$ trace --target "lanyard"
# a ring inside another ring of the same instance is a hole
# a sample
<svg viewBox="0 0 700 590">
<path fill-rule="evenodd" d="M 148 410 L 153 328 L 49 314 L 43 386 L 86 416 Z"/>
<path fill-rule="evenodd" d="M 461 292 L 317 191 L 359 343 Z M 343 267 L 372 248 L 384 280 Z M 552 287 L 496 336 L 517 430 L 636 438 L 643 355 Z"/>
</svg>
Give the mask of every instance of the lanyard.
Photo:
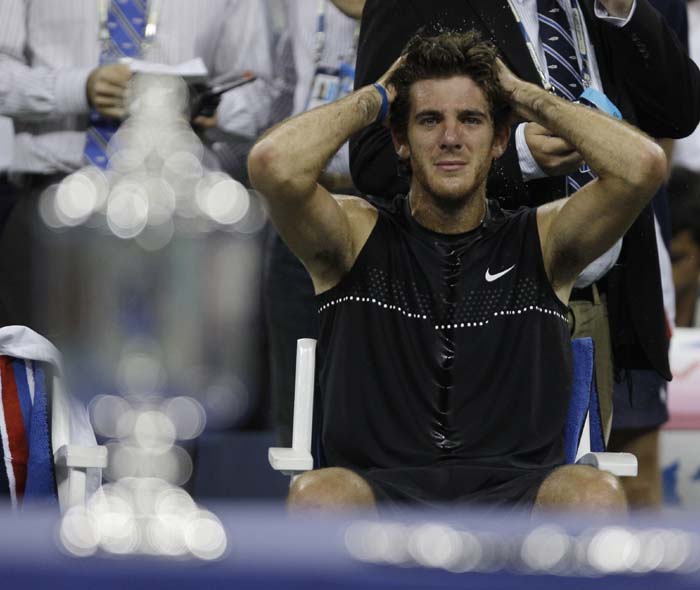
<svg viewBox="0 0 700 590">
<path fill-rule="evenodd" d="M 575 48 L 581 63 L 581 71 L 584 84 L 584 88 L 588 88 L 591 84 L 590 64 L 589 59 L 588 48 L 585 35 L 582 14 L 577 0 L 569 0 L 571 10 L 573 17 L 573 27 L 576 39 Z M 551 91 L 552 89 L 546 70 L 540 60 L 536 47 L 523 23 L 519 13 L 514 3 L 514 0 L 508 0 L 509 5 L 523 37 L 534 64 L 541 79 L 542 85 L 546 90 Z"/>
<path fill-rule="evenodd" d="M 315 58 L 314 63 L 317 70 L 320 65 L 322 60 L 323 52 L 325 48 L 326 36 L 326 0 L 319 0 L 317 10 L 317 26 L 315 36 Z M 356 24 L 353 35 L 353 52 L 355 56 L 356 54 L 359 36 L 359 25 Z"/>
<path fill-rule="evenodd" d="M 317 27 L 315 37 L 315 66 L 317 67 L 320 65 L 323 51 L 325 47 L 326 35 L 326 11 L 325 0 L 318 0 L 317 17 Z"/>
<path fill-rule="evenodd" d="M 142 54 L 150 47 L 154 40 L 156 35 L 161 6 L 161 0 L 149 0 L 148 5 L 147 20 L 144 34 L 144 38 L 141 44 L 141 52 Z M 108 26 L 108 20 L 110 0 L 100 0 L 99 5 L 99 10 L 100 24 L 98 38 L 103 50 L 105 50 L 110 39 L 110 34 Z"/>
</svg>

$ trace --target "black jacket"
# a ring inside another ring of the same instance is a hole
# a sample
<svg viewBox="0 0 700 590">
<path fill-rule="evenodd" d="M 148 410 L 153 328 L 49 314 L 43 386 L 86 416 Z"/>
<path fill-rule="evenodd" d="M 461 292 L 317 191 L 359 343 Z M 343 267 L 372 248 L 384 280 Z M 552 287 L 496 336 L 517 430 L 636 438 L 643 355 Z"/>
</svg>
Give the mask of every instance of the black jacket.
<svg viewBox="0 0 700 590">
<path fill-rule="evenodd" d="M 672 30 L 647 0 L 638 0 L 633 18 L 623 28 L 616 28 L 594 17 L 593 0 L 579 0 L 596 57 L 605 92 L 621 111 L 624 118 L 654 137 L 680 138 L 690 134 L 700 121 L 700 72 Z M 476 29 L 497 45 L 509 67 L 522 79 L 539 84 L 540 79 L 506 0 L 367 0 L 362 20 L 355 83 L 357 88 L 375 81 L 387 70 L 412 35 L 423 26 L 428 31 Z M 652 209 L 648 206 L 626 234 L 620 259 L 607 278 L 609 312 L 616 366 L 628 368 L 653 368 L 670 380 L 667 332 L 664 319 Z M 351 171 L 357 189 L 369 195 L 386 199 L 407 191 L 409 179 L 396 175 L 397 162 L 389 132 L 381 126 L 373 125 L 359 133 L 350 142 Z M 489 197 L 499 198 L 506 208 L 524 205 L 536 206 L 561 197 L 564 184 L 560 179 L 547 178 L 526 183 L 522 180 L 513 136 L 508 150 L 494 165 L 488 184 Z"/>
</svg>

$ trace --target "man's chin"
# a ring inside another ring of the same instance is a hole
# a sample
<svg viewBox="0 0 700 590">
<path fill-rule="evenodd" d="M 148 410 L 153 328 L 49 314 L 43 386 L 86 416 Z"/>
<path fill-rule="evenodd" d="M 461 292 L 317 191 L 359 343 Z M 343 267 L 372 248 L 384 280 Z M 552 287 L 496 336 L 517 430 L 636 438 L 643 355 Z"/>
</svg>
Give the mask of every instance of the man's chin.
<svg viewBox="0 0 700 590">
<path fill-rule="evenodd" d="M 457 209 L 464 205 L 478 189 L 478 185 L 474 181 L 475 179 L 470 175 L 463 174 L 459 176 L 446 176 L 421 174 L 419 170 L 414 167 L 414 178 L 422 188 L 422 192 L 439 207 L 443 209 Z"/>
<path fill-rule="evenodd" d="M 472 187 L 461 185 L 463 186 L 435 186 L 429 187 L 429 192 L 433 200 L 440 206 L 444 208 L 457 208 L 463 205 L 471 196 L 474 192 Z"/>
</svg>

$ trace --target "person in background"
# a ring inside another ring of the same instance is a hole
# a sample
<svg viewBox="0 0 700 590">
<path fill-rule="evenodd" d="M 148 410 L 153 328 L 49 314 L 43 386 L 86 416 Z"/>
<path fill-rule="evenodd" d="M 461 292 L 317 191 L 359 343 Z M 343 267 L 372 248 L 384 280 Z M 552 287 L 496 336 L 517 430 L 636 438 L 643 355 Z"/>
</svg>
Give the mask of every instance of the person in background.
<svg viewBox="0 0 700 590">
<path fill-rule="evenodd" d="M 629 371 L 619 370 L 614 388 L 612 433 L 608 445 L 610 451 L 633 453 L 638 458 L 639 470 L 636 478 L 625 478 L 623 483 L 631 506 L 644 509 L 659 509 L 662 501 L 662 485 L 659 440 L 661 426 L 668 420 L 667 398 L 668 386 L 666 381 L 659 378 L 658 371 L 637 367 Z M 671 245 L 671 227 L 667 187 L 665 182 L 652 200 L 660 282 L 667 335 L 671 338 L 676 320 L 676 307 L 670 251 Z M 650 0 L 650 4 L 657 10 L 687 52 L 688 46 L 688 32 L 685 0 Z M 664 150 L 670 163 L 677 140 L 661 137 L 656 140 Z M 631 302 L 641 295 L 632 291 L 629 295 Z"/>
<path fill-rule="evenodd" d="M 284 4 L 288 37 L 279 54 L 277 67 L 287 82 L 293 105 L 292 111 L 294 115 L 336 100 L 351 91 L 354 77 L 356 42 L 359 25 L 356 19 L 361 13 L 365 1 L 286 0 Z M 265 278 L 265 307 L 270 359 L 271 387 L 274 411 L 274 422 L 280 444 L 285 447 L 291 444 L 296 346 L 298 338 L 316 338 L 318 334 L 318 315 L 313 295 L 313 286 L 305 269 L 273 229 L 266 248 Z M 354 193 L 349 168 L 348 144 L 345 144 L 326 166 L 321 182 L 331 190 Z"/>
<path fill-rule="evenodd" d="M 694 132 L 689 136 L 676 142 L 673 157 L 673 164 L 696 172 L 700 172 L 700 128 L 696 128 Z M 700 0 L 687 0 L 687 19 L 689 50 L 689 55 L 696 63 L 700 64 Z"/>
<path fill-rule="evenodd" d="M 196 5 L 186 0 L 124 0 L 69 0 L 59 3 L 48 0 L 4 0 L 0 5 L 0 113 L 14 122 L 13 159 L 2 172 L 17 189 L 19 197 L 0 239 L 0 248 L 15 255 L 0 260 L 0 324 L 25 324 L 45 333 L 45 326 L 40 325 L 32 310 L 47 304 L 46 295 L 37 290 L 32 276 L 44 256 L 36 251 L 37 198 L 46 187 L 96 159 L 104 166 L 104 148 L 90 148 L 88 138 L 100 119 L 115 127 L 126 114 L 125 102 L 132 76 L 130 68 L 118 60 L 122 57 L 134 57 L 171 66 L 196 57 L 202 58 L 212 79 L 219 77 L 233 78 L 252 71 L 259 80 L 224 94 L 214 117 L 200 118 L 193 123 L 202 131 L 214 125 L 229 133 L 254 138 L 268 123 L 272 66 L 268 23 L 265 4 L 246 0 L 214 0 Z M 215 170 L 221 167 L 216 154 L 207 148 L 204 165 Z"/>
<path fill-rule="evenodd" d="M 669 195 L 672 233 L 671 244 L 671 256 L 676 303 L 676 327 L 686 328 L 697 327 L 699 310 L 697 303 L 700 274 L 700 173 L 678 167 L 673 170 L 668 189 Z"/>
</svg>

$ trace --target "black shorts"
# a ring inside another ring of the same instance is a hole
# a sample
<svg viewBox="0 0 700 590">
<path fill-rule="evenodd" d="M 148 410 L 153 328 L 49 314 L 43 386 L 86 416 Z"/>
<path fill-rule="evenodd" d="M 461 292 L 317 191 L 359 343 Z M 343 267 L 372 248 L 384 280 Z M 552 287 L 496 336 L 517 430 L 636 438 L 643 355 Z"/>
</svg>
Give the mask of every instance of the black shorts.
<svg viewBox="0 0 700 590">
<path fill-rule="evenodd" d="M 667 382 L 656 371 L 646 370 L 631 370 L 622 372 L 622 379 L 614 384 L 613 405 L 613 430 L 650 428 L 660 426 L 668 420 L 668 412 L 666 402 Z"/>
<path fill-rule="evenodd" d="M 447 504 L 461 504 L 485 508 L 505 507 L 526 510 L 530 510 L 533 506 L 539 489 L 542 483 L 555 468 L 519 469 L 485 466 L 438 465 L 434 466 L 386 469 L 372 469 L 360 473 L 372 488 L 380 510 L 385 509 L 398 509 L 410 505 L 420 507 L 434 507 L 438 508 Z"/>
</svg>

